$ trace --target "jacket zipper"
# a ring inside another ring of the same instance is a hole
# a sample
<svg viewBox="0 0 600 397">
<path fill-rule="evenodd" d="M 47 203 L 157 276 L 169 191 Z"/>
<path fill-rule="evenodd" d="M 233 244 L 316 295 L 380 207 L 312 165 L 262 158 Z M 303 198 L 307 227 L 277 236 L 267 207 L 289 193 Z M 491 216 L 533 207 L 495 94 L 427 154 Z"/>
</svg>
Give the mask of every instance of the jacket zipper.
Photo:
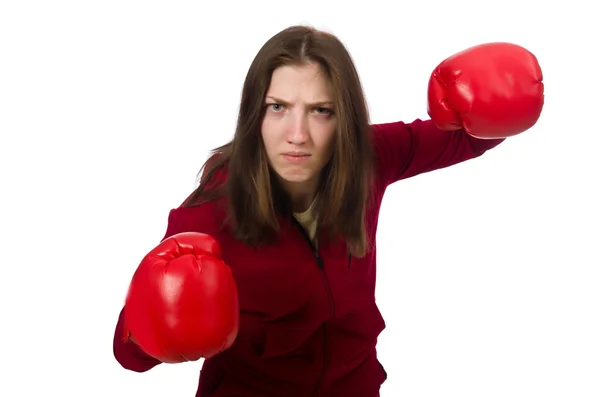
<svg viewBox="0 0 600 397">
<path fill-rule="evenodd" d="M 330 285 L 327 279 L 324 269 L 324 262 L 318 250 L 313 243 L 304 227 L 293 217 L 294 224 L 299 228 L 301 233 L 309 245 L 315 258 L 318 267 L 321 271 L 321 273 L 329 299 L 330 318 L 333 318 L 335 314 L 335 307 Z M 324 326 L 322 342 L 323 350 L 323 367 L 315 386 L 314 391 L 314 396 L 318 396 L 321 385 L 329 364 L 329 360 L 327 338 L 327 332 L 328 330 L 326 322 Z"/>
</svg>

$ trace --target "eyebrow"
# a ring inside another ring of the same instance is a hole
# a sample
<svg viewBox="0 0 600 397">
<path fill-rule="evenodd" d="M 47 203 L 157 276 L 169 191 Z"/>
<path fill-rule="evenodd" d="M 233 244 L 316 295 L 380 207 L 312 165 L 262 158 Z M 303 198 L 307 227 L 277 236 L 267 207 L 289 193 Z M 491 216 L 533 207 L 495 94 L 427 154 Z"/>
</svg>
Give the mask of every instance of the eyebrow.
<svg viewBox="0 0 600 397">
<path fill-rule="evenodd" d="M 291 103 L 280 98 L 270 95 L 269 95 L 265 97 L 268 98 L 276 102 L 287 106 Z M 334 103 L 333 102 L 329 100 L 325 100 L 323 101 L 319 101 L 308 104 L 311 106 L 316 106 L 331 105 Z"/>
</svg>

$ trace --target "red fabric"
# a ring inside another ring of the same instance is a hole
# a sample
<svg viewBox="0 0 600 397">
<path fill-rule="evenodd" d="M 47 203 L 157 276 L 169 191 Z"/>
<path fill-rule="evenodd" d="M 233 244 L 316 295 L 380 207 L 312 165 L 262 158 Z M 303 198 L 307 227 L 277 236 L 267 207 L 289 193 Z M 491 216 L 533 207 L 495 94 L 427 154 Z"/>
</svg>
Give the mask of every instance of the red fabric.
<svg viewBox="0 0 600 397">
<path fill-rule="evenodd" d="M 223 227 L 224 211 L 217 202 L 194 207 L 173 209 L 170 213 L 166 237 L 180 232 L 193 231 L 211 234 L 221 243 L 224 261 L 231 267 L 238 286 L 240 302 L 240 331 L 235 343 L 230 349 L 204 362 L 200 377 L 197 397 L 297 397 L 314 396 L 376 397 L 387 375 L 377 359 L 376 346 L 378 335 L 386 327 L 375 301 L 376 249 L 363 258 L 349 258 L 344 244 L 330 243 L 320 247 L 321 267 L 300 229 L 291 221 L 281 218 L 281 234 L 277 244 L 257 248 L 247 246 L 233 239 Z M 461 131 L 441 131 L 430 121 L 416 120 L 408 125 L 401 122 L 373 125 L 373 136 L 378 164 L 378 178 L 374 192 L 376 198 L 368 213 L 368 226 L 373 245 L 381 201 L 386 187 L 397 181 L 475 158 L 499 144 L 503 140 L 478 140 Z M 119 317 L 114 342 L 116 360 L 129 371 L 144 372 L 160 363 L 147 356 L 131 342 L 125 343 L 122 338 L 122 317 Z"/>
</svg>

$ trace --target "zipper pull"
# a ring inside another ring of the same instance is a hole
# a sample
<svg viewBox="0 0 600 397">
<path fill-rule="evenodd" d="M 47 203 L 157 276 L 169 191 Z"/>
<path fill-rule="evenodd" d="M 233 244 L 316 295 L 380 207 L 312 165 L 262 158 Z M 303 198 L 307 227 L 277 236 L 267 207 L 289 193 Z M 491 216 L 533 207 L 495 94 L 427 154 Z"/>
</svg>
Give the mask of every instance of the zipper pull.
<svg viewBox="0 0 600 397">
<path fill-rule="evenodd" d="M 324 267 L 324 263 L 321 256 L 317 250 L 314 250 L 313 253 L 316 260 L 319 268 L 323 269 Z"/>
</svg>

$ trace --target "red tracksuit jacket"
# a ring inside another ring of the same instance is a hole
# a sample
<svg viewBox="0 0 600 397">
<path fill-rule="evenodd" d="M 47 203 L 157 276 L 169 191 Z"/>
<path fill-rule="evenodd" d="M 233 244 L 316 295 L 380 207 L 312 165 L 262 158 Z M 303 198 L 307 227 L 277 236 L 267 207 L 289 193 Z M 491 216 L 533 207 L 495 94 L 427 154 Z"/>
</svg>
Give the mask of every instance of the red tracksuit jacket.
<svg viewBox="0 0 600 397">
<path fill-rule="evenodd" d="M 275 245 L 252 248 L 238 242 L 222 230 L 223 210 L 214 202 L 197 207 L 177 208 L 170 211 L 166 237 L 185 231 L 203 232 L 214 236 L 222 246 L 223 259 L 231 268 L 239 289 L 240 317 L 239 335 L 230 349 L 204 362 L 199 380 L 197 397 L 376 397 L 387 375 L 377 358 L 376 349 L 377 337 L 386 326 L 375 302 L 376 249 L 363 258 L 349 257 L 344 244 L 329 243 L 315 251 L 298 225 L 282 218 L 280 241 Z M 471 137 L 463 131 L 450 132 L 438 130 L 431 121 L 416 120 L 409 124 L 400 122 L 372 125 L 378 168 L 374 205 L 369 209 L 367 225 L 374 246 L 380 206 L 386 187 L 399 180 L 475 158 L 499 144 L 503 140 L 479 140 Z M 123 328 L 121 311 L 114 336 L 114 356 L 125 369 L 138 372 L 146 371 L 161 363 L 147 355 L 135 344 L 122 342 Z"/>
</svg>

